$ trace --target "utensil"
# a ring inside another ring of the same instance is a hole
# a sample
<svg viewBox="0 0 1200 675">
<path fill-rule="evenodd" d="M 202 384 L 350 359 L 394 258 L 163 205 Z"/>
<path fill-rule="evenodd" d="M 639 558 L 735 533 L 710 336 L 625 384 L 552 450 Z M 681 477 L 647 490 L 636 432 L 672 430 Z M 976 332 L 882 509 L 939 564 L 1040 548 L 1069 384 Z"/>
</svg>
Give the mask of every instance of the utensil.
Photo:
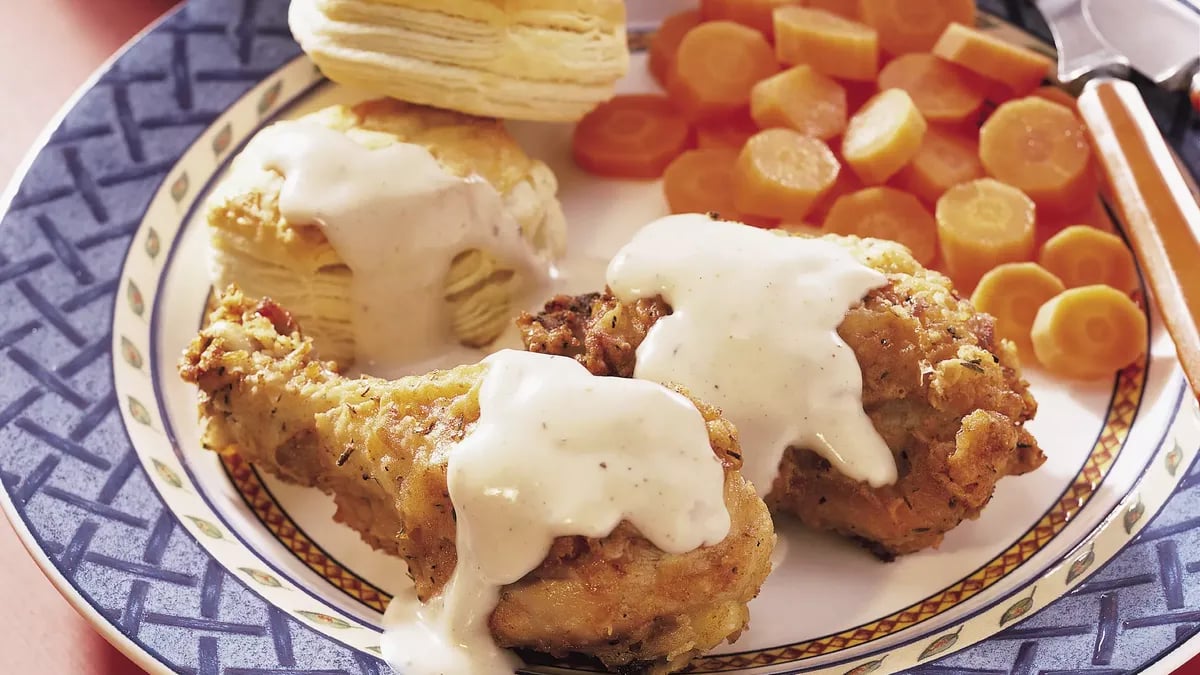
<svg viewBox="0 0 1200 675">
<path fill-rule="evenodd" d="M 1160 86 L 1172 90 L 1191 88 L 1192 103 L 1200 111 L 1200 8 L 1194 9 L 1175 0 L 1037 0 L 1036 4 L 1049 24 L 1060 55 L 1058 77 L 1064 83 L 1071 83 L 1084 78 L 1105 75 L 1124 77 L 1133 69 Z"/>
<path fill-rule="evenodd" d="M 1129 240 L 1150 285 L 1164 321 L 1175 343 L 1180 361 L 1195 394 L 1200 397 L 1200 259 L 1200 208 L 1149 112 L 1137 87 L 1129 82 L 1111 79 L 1090 82 L 1078 99 L 1079 110 L 1094 140 L 1107 181 L 1123 218 Z"/>
</svg>

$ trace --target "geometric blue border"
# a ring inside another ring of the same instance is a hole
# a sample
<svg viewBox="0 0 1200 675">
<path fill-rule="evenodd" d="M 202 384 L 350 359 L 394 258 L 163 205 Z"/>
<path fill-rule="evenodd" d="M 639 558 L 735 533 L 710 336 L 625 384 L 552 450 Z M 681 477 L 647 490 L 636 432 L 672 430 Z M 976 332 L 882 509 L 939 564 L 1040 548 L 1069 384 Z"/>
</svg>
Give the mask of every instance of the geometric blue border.
<svg viewBox="0 0 1200 675">
<path fill-rule="evenodd" d="M 378 660 L 345 647 L 276 611 L 217 564 L 163 507 L 133 452 L 118 415 L 109 359 L 112 315 L 121 263 L 149 199 L 176 160 L 218 114 L 259 81 L 299 53 L 286 28 L 286 0 L 194 0 L 170 15 L 128 48 L 76 101 L 30 164 L 0 222 L 0 483 L 20 522 L 66 583 L 89 606 L 141 650 L 172 671 L 205 675 L 266 675 L 270 673 L 378 674 L 387 670 Z M 1115 673 L 1137 668 L 1195 634 L 1200 620 L 1200 490 L 1200 471 L 1193 467 L 1165 508 L 1128 548 L 1085 584 L 1020 625 L 915 673 Z M 1200 132 L 1168 95 L 1147 90 L 1154 115 L 1193 172 L 1200 166 Z M 1009 19 L 1008 4 L 1025 13 L 1022 3 L 984 2 L 980 5 Z"/>
</svg>

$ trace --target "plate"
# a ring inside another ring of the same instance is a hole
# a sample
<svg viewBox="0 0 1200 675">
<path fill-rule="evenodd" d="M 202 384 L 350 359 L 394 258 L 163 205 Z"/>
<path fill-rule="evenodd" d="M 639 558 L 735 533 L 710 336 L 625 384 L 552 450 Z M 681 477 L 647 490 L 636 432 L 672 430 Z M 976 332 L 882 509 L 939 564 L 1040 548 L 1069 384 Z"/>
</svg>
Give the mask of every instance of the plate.
<svg viewBox="0 0 1200 675">
<path fill-rule="evenodd" d="M 372 551 L 331 519 L 332 503 L 318 493 L 281 484 L 240 462 L 200 451 L 192 390 L 175 377 L 177 355 L 199 325 L 208 289 L 197 204 L 240 146 L 265 122 L 364 95 L 326 83 L 288 37 L 285 1 L 194 0 L 151 28 L 96 77 L 50 130 L 15 188 L 0 230 L 0 348 L 0 476 L 5 510 L 46 574 L 99 630 L 148 670 L 205 673 L 386 673 L 378 652 L 380 610 L 404 577 L 398 561 Z M 1194 518 L 1200 474 L 1190 468 L 1200 443 L 1200 409 L 1187 393 L 1169 341 L 1159 321 L 1151 322 L 1151 354 L 1102 386 L 1070 386 L 1030 372 L 1042 409 L 1033 427 L 1051 460 L 1031 476 L 1003 482 L 984 516 L 953 531 L 941 548 L 884 565 L 842 542 L 781 523 L 788 554 L 752 607 L 753 627 L 739 641 L 696 662 L 697 672 L 777 673 L 960 672 L 1110 672 L 1146 666 L 1197 631 L 1200 582 L 1200 519 Z M 596 276 L 579 278 L 581 291 L 598 285 L 603 263 L 637 226 L 666 212 L 657 185 L 589 179 L 570 164 L 568 125 L 511 124 L 526 149 L 555 168 L 571 228 L 571 256 Z M 633 2 L 630 39 L 637 51 L 659 19 L 681 2 Z M 641 92 L 651 86 L 639 51 L 622 89 Z M 989 15 L 984 27 L 1032 45 L 1035 40 Z M 579 672 L 587 663 L 538 662 L 536 672 Z"/>
</svg>

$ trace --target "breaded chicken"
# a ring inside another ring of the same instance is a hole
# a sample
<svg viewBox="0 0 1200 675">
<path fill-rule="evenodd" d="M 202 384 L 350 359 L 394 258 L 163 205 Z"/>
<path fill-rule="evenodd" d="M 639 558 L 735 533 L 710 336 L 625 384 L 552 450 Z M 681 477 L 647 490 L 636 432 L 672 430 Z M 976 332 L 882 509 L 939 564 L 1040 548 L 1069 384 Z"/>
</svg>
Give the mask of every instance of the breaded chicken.
<svg viewBox="0 0 1200 675">
<path fill-rule="evenodd" d="M 396 381 L 342 377 L 332 363 L 315 360 L 312 347 L 287 312 L 269 300 L 255 302 L 234 289 L 223 296 L 208 324 L 187 350 L 180 366 L 181 377 L 199 387 L 206 448 L 235 453 L 287 481 L 320 489 L 332 495 L 338 507 L 336 518 L 359 532 L 371 545 L 404 558 L 421 600 L 427 600 L 445 585 L 456 564 L 454 507 L 448 494 L 446 464 L 451 447 L 471 432 L 480 413 L 478 395 L 486 365 L 469 365 Z M 722 543 L 679 555 L 665 554 L 624 522 L 605 538 L 565 537 L 557 539 L 541 566 L 504 590 L 490 621 L 491 632 L 500 646 L 535 650 L 561 656 L 575 652 L 597 657 L 610 667 L 632 672 L 668 672 L 684 667 L 695 656 L 739 635 L 748 622 L 747 605 L 768 575 L 775 538 L 768 510 L 739 472 L 740 458 L 732 426 L 709 407 L 697 404 L 709 430 L 712 448 L 726 469 L 724 495 L 732 526 Z"/>
<path fill-rule="evenodd" d="M 805 448 L 789 448 L 781 462 L 780 473 L 766 501 L 774 510 L 792 513 L 809 526 L 854 538 L 885 559 L 939 545 L 945 533 L 967 518 L 976 518 L 991 498 L 998 479 L 1035 470 L 1046 459 L 1024 424 L 1036 413 L 1036 403 L 1021 375 L 1015 346 L 994 335 L 994 320 L 957 295 L 946 276 L 922 268 L 903 247 L 882 241 L 830 236 L 867 265 L 888 275 L 888 284 L 868 294 L 861 305 L 849 310 L 838 332 L 856 354 L 863 374 L 863 405 L 878 432 L 893 451 L 900 476 L 896 484 L 875 489 L 846 477 L 815 453 Z M 633 377 L 637 348 L 656 321 L 672 311 L 660 297 L 624 304 L 607 293 L 553 298 L 537 316 L 523 315 L 518 323 L 529 351 L 574 356 L 594 374 Z"/>
</svg>

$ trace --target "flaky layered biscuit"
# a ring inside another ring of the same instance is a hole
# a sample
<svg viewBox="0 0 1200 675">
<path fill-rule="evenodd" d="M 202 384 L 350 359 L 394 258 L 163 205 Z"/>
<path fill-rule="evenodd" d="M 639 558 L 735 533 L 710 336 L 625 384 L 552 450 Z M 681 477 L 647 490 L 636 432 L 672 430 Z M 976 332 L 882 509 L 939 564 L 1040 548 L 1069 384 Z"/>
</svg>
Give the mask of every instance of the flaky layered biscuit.
<svg viewBox="0 0 1200 675">
<path fill-rule="evenodd" d="M 321 356 L 348 367 L 355 357 L 354 306 L 352 300 L 352 273 L 316 223 L 290 223 L 281 212 L 280 197 L 285 178 L 255 162 L 239 157 L 208 199 L 207 212 L 211 275 L 216 288 L 236 284 L 254 295 L 270 297 L 290 307 L 293 315 L 304 324 Z M 501 196 L 504 209 L 520 225 L 522 237 L 538 253 L 552 260 L 562 254 L 565 243 L 565 220 L 556 197 L 557 181 L 545 163 L 529 158 L 498 122 L 391 100 L 377 100 L 351 107 L 333 106 L 305 118 L 341 132 L 365 147 L 375 148 L 404 141 L 426 147 L 448 173 L 462 177 L 477 175 L 492 185 Z M 489 252 L 471 248 L 455 257 L 447 273 L 443 296 L 450 310 L 450 329 L 460 342 L 469 346 L 487 345 L 509 325 L 512 298 L 519 280 Z"/>
<path fill-rule="evenodd" d="M 342 84 L 359 87 L 408 101 L 490 117 L 547 121 L 574 121 L 613 94 L 614 83 L 628 70 L 624 3 L 620 0 L 306 0 L 293 0 L 288 17 L 293 36 L 327 77 Z"/>
</svg>

